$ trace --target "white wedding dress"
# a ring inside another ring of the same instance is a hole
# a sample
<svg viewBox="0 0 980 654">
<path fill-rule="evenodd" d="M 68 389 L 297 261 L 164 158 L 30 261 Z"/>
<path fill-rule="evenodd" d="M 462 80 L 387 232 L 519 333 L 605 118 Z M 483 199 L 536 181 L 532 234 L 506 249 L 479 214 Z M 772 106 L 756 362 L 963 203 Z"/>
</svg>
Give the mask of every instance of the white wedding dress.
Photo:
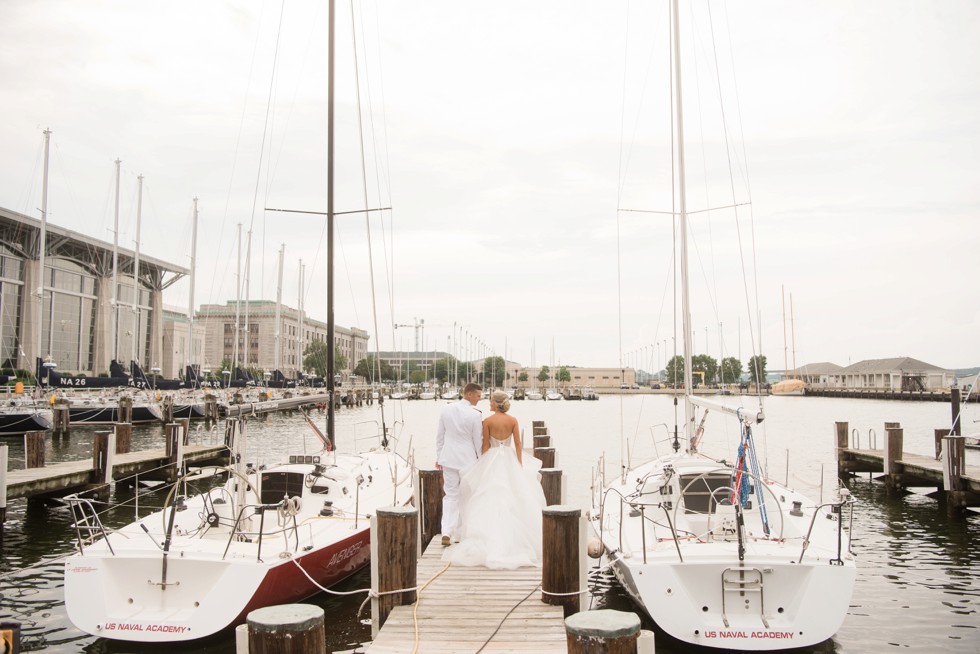
<svg viewBox="0 0 980 654">
<path fill-rule="evenodd" d="M 541 566 L 542 510 L 547 504 L 537 475 L 542 463 L 532 456 L 524 455 L 522 465 L 518 462 L 512 436 L 504 440 L 490 439 L 491 447 L 463 474 L 460 484 L 460 501 L 461 519 L 459 531 L 460 542 L 455 544 L 444 553 L 442 560 L 465 566 L 481 565 L 494 569 L 512 569 L 524 566 Z"/>
</svg>

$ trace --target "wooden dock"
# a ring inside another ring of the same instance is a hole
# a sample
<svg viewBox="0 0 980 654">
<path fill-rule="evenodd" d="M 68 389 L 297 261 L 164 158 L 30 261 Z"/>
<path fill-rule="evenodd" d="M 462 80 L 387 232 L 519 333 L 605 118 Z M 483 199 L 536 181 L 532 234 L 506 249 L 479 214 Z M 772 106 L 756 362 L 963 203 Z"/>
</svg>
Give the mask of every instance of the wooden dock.
<svg viewBox="0 0 980 654">
<path fill-rule="evenodd" d="M 567 652 L 567 644 L 563 606 L 541 603 L 541 567 L 527 567 L 511 570 L 491 570 L 484 567 L 446 566 L 441 557 L 446 549 L 439 544 L 437 535 L 418 562 L 417 576 L 419 585 L 427 584 L 415 604 L 395 607 L 387 618 L 378 636 L 366 650 L 371 654 L 404 653 L 409 651 L 471 654 L 480 650 L 488 652 Z"/>
<path fill-rule="evenodd" d="M 50 464 L 43 467 L 6 471 L 6 499 L 29 497 L 63 495 L 91 484 L 98 470 L 91 459 Z M 157 471 L 164 471 L 174 463 L 166 448 L 147 450 L 114 455 L 112 465 L 112 478 L 117 480 L 135 475 L 150 475 Z M 187 465 L 200 464 L 227 456 L 227 446 L 223 445 L 183 445 L 182 459 Z"/>
<path fill-rule="evenodd" d="M 885 436 L 882 449 L 860 449 L 860 443 L 849 442 L 848 423 L 838 422 L 836 426 L 838 476 L 864 472 L 873 473 L 883 473 L 882 479 L 890 489 L 895 490 L 911 487 L 933 487 L 937 489 L 937 495 L 946 500 L 950 512 L 961 511 L 967 507 L 980 506 L 980 466 L 965 464 L 965 440 L 962 436 L 950 435 L 948 429 L 937 429 L 935 433 L 936 453 L 934 457 L 904 452 L 903 445 L 903 431 L 898 423 L 886 423 Z"/>
</svg>

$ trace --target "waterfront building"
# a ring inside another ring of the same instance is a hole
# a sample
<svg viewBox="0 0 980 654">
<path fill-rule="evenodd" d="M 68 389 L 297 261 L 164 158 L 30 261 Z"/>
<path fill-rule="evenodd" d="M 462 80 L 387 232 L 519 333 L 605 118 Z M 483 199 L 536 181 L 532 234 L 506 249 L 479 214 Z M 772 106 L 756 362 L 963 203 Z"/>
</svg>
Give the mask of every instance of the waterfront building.
<svg viewBox="0 0 980 654">
<path fill-rule="evenodd" d="M 193 325 L 194 338 L 192 351 L 189 336 L 190 321 L 185 310 L 169 307 L 164 307 L 163 314 L 163 340 L 162 355 L 158 365 L 164 378 L 173 379 L 183 377 L 184 367 L 190 363 L 200 369 L 206 334 L 206 327 L 196 321 Z"/>
<path fill-rule="evenodd" d="M 49 222 L 46 227 L 45 261 L 43 275 L 40 270 L 40 220 L 0 207 L 0 367 L 34 370 L 35 357 L 50 358 L 62 372 L 95 375 L 108 372 L 110 360 L 115 358 L 125 365 L 132 357 L 147 368 L 159 365 L 163 357 L 163 318 L 162 291 L 190 273 L 188 269 L 140 253 L 138 274 L 134 271 L 135 255 L 131 249 L 117 248 L 116 290 L 113 294 L 113 245 L 60 227 Z"/>
<path fill-rule="evenodd" d="M 247 302 L 248 312 L 246 328 L 246 301 L 242 301 L 238 313 L 238 330 L 235 326 L 236 301 L 229 301 L 225 304 L 203 304 L 195 316 L 195 323 L 205 327 L 203 366 L 215 370 L 225 360 L 232 361 L 235 351 L 235 339 L 237 330 L 239 365 L 269 371 L 276 369 L 276 341 L 278 332 L 280 349 L 279 368 L 286 377 L 293 378 L 302 370 L 303 351 L 312 341 L 327 341 L 327 324 L 309 317 L 306 313 L 285 305 L 280 306 L 280 328 L 276 330 L 276 302 L 264 300 L 251 300 Z M 347 360 L 345 368 L 338 367 L 338 373 L 345 377 L 359 361 L 367 355 L 369 336 L 367 332 L 356 327 L 347 328 L 335 325 L 335 342 L 339 351 Z"/>
<path fill-rule="evenodd" d="M 537 379 L 543 366 L 521 368 L 513 379 L 519 379 L 520 372 L 526 373 L 527 381 L 514 384 L 526 388 L 536 387 L 540 388 L 550 387 L 554 378 L 554 385 L 560 387 L 581 387 L 590 386 L 596 389 L 618 388 L 623 384 L 632 385 L 637 382 L 635 369 L 628 367 L 624 368 L 600 367 L 599 368 L 566 366 L 571 378 L 568 382 L 557 382 L 557 376 L 562 366 L 549 367 L 548 375 L 549 379 L 543 383 Z"/>
<path fill-rule="evenodd" d="M 810 364 L 788 372 L 788 376 L 794 376 L 805 381 L 810 386 L 818 388 L 866 389 L 900 391 L 931 391 L 951 388 L 956 378 L 955 372 L 909 357 L 896 357 L 892 358 L 863 360 L 845 367 L 836 366 L 831 363 Z"/>
</svg>

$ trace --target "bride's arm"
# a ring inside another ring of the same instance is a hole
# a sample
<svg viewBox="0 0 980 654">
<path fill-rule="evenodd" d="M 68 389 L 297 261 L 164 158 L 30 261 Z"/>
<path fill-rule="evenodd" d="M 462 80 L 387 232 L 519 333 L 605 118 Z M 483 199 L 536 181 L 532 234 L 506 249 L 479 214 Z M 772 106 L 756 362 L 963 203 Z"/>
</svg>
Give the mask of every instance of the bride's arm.
<svg viewBox="0 0 980 654">
<path fill-rule="evenodd" d="M 488 423 L 485 419 L 482 424 L 482 441 L 481 454 L 485 453 L 489 450 L 490 446 L 490 432 Z"/>
<path fill-rule="evenodd" d="M 516 450 L 516 454 L 518 462 L 522 464 L 522 444 L 520 436 L 519 423 L 515 418 L 513 424 L 513 429 L 512 433 Z"/>
</svg>

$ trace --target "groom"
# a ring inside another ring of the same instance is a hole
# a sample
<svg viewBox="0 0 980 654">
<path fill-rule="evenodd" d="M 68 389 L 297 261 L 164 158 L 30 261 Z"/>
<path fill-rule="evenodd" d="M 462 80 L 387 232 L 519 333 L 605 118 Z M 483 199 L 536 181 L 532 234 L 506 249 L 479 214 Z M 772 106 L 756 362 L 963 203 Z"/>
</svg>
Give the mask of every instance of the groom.
<svg viewBox="0 0 980 654">
<path fill-rule="evenodd" d="M 436 449 L 437 459 L 437 468 L 443 472 L 444 492 L 442 511 L 442 546 L 448 546 L 458 526 L 459 520 L 459 494 L 460 472 L 478 459 L 482 446 L 482 413 L 475 407 L 481 397 L 482 387 L 475 383 L 468 383 L 463 390 L 463 399 L 451 404 L 443 411 L 438 424 Z"/>
</svg>

